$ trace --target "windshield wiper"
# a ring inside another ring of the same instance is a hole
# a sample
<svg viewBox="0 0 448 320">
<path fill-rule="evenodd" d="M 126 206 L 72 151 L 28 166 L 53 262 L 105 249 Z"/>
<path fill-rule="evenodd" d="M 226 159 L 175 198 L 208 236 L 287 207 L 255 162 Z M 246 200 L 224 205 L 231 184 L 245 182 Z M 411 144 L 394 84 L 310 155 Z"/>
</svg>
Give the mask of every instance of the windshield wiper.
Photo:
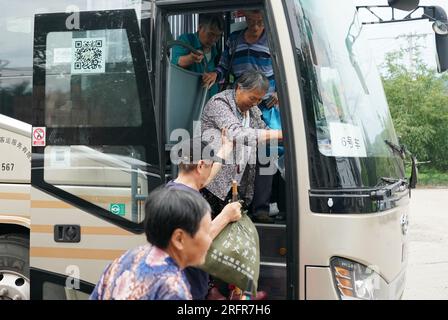
<svg viewBox="0 0 448 320">
<path fill-rule="evenodd" d="M 396 190 L 400 191 L 404 191 L 407 187 L 408 183 L 406 179 L 396 178 L 392 178 L 382 177 L 381 180 L 389 184 L 378 188 L 377 190 L 371 192 L 370 197 L 375 200 L 383 200 L 386 198 L 391 197 L 392 193 L 396 191 Z"/>
<path fill-rule="evenodd" d="M 384 177 L 380 177 L 380 182 L 375 186 L 378 187 L 379 187 L 385 184 L 391 184 L 395 183 L 400 180 L 400 178 Z"/>
<path fill-rule="evenodd" d="M 415 155 L 414 155 L 408 150 L 406 148 L 403 144 L 399 146 L 387 140 L 384 140 L 387 145 L 404 160 L 406 157 L 406 155 L 409 155 L 411 160 L 411 176 L 409 179 L 409 185 L 411 189 L 415 188 L 418 180 L 418 171 L 417 166 L 418 162 Z"/>
<path fill-rule="evenodd" d="M 384 141 L 391 149 L 393 151 L 400 156 L 401 159 L 404 159 L 406 155 L 406 150 L 404 146 L 403 145 L 399 146 L 388 140 L 384 140 Z"/>
</svg>

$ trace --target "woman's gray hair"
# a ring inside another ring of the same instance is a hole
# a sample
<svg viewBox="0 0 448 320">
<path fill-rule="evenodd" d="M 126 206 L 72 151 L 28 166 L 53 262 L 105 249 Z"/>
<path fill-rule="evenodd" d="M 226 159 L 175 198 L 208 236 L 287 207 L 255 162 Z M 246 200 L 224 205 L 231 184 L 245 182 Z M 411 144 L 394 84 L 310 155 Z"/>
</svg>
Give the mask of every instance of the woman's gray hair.
<svg viewBox="0 0 448 320">
<path fill-rule="evenodd" d="M 256 70 L 249 70 L 242 74 L 238 79 L 236 83 L 237 84 L 239 89 L 246 91 L 258 90 L 267 91 L 268 91 L 269 87 L 269 81 L 267 77 L 261 72 Z"/>
</svg>

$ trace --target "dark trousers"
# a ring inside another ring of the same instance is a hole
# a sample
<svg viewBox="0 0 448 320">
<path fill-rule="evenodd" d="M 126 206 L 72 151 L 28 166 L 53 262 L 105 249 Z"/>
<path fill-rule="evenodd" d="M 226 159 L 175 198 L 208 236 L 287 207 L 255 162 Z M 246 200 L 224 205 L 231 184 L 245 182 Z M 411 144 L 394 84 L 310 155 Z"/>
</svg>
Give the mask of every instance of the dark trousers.
<svg viewBox="0 0 448 320">
<path fill-rule="evenodd" d="M 259 214 L 263 212 L 269 213 L 270 203 L 273 202 L 277 202 L 278 208 L 280 212 L 285 212 L 286 208 L 286 193 L 285 182 L 281 176 L 280 172 L 277 170 L 274 174 L 268 175 L 265 174 L 263 175 L 260 174 L 260 168 L 265 168 L 269 167 L 269 163 L 265 165 L 261 164 L 257 162 L 256 170 L 256 174 L 254 186 L 254 194 L 251 206 L 251 212 L 255 215 Z"/>
<path fill-rule="evenodd" d="M 271 197 L 273 180 L 273 175 L 260 174 L 260 168 L 267 168 L 271 165 L 269 163 L 265 165 L 261 164 L 262 163 L 257 162 L 256 169 L 256 173 L 254 185 L 254 193 L 251 208 L 252 206 L 252 214 L 256 215 L 264 212 L 269 213 L 269 207 Z"/>
</svg>

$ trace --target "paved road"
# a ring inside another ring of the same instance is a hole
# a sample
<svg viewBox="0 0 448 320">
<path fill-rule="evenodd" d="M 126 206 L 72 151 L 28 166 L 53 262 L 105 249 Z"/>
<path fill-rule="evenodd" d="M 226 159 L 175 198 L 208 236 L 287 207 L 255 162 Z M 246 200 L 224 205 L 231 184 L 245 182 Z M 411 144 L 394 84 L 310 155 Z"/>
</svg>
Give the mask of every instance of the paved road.
<svg viewBox="0 0 448 320">
<path fill-rule="evenodd" d="M 407 283 L 403 299 L 448 299 L 448 189 L 418 189 L 412 191 L 411 205 L 410 226 L 409 262 L 407 274 Z"/>
</svg>

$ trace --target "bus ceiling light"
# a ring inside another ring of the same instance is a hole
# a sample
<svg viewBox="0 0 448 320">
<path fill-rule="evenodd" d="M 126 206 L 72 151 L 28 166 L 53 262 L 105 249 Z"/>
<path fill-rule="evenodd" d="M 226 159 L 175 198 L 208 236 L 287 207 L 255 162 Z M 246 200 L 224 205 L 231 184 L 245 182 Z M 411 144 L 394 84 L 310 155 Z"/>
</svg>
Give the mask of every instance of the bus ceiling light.
<svg viewBox="0 0 448 320">
<path fill-rule="evenodd" d="M 351 300 L 356 299 L 367 300 L 386 299 L 386 291 L 387 285 L 380 275 L 370 268 L 356 262 L 337 257 L 333 257 L 330 262 L 332 272 L 334 279 L 336 290 L 341 300 Z"/>
<path fill-rule="evenodd" d="M 444 22 L 437 20 L 432 25 L 432 27 L 435 33 L 439 35 L 448 35 L 448 26 Z"/>
</svg>

